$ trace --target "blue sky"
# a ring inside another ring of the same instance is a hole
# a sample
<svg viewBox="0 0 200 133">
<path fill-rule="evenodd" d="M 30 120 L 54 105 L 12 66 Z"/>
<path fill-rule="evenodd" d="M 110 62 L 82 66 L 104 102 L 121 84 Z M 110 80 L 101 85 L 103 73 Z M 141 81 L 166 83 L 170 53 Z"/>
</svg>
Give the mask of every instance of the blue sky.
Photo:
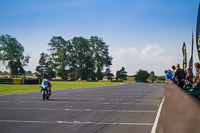
<svg viewBox="0 0 200 133">
<path fill-rule="evenodd" d="M 0 35 L 4 34 L 8 34 L 16 38 L 25 48 L 25 54 L 28 54 L 32 57 L 26 70 L 34 71 L 39 59 L 39 54 L 43 52 L 47 52 L 48 46 L 47 44 L 52 36 L 61 36 L 67 40 L 71 39 L 75 36 L 81 36 L 88 38 L 93 35 L 103 38 L 106 44 L 110 46 L 110 52 L 114 59 L 112 68 L 113 74 L 124 65 L 129 74 L 134 74 L 139 68 L 155 71 L 157 75 L 163 74 L 163 69 L 171 67 L 171 64 L 180 63 L 182 62 L 182 55 L 180 51 L 182 46 L 183 41 L 185 41 L 188 49 L 188 55 L 190 51 L 192 28 L 195 34 L 197 15 L 199 0 L 122 0 L 51 0 L 0 0 Z M 0 65 L 1 70 L 5 70 L 5 66 L 1 64 Z M 148 55 L 143 54 L 148 51 Z M 146 56 L 149 58 L 142 58 Z M 196 51 L 196 46 L 194 50 Z M 197 56 L 195 58 L 197 61 Z"/>
</svg>

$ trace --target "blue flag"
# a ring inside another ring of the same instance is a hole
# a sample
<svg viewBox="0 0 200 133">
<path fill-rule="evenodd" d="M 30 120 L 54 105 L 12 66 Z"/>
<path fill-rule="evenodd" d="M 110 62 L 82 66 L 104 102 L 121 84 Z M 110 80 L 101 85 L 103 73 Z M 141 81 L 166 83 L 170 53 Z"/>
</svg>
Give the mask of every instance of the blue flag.
<svg viewBox="0 0 200 133">
<path fill-rule="evenodd" d="M 196 32 L 196 43 L 197 51 L 199 59 L 200 62 L 200 9 L 198 9 L 198 15 L 197 19 Z M 200 8 L 200 3 L 199 6 Z"/>
<path fill-rule="evenodd" d="M 193 32 L 192 34 L 192 42 L 191 51 L 191 55 L 189 63 L 189 67 L 192 74 L 193 72 L 193 41 L 194 37 L 193 36 Z"/>
</svg>

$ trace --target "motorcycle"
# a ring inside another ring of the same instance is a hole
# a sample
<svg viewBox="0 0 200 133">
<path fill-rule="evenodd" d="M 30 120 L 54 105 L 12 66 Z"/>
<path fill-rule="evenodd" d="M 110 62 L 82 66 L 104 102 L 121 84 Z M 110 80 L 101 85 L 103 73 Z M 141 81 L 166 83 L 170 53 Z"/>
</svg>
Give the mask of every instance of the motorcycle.
<svg viewBox="0 0 200 133">
<path fill-rule="evenodd" d="M 50 96 L 48 89 L 48 86 L 43 85 L 42 87 L 41 85 L 41 92 L 43 100 L 47 99 L 48 101 Z"/>
</svg>

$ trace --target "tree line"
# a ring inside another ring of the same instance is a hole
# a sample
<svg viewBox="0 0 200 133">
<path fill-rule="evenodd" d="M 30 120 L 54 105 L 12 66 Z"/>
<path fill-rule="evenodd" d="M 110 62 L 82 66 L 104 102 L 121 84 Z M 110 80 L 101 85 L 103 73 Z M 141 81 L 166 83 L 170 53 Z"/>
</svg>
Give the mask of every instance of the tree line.
<svg viewBox="0 0 200 133">
<path fill-rule="evenodd" d="M 64 79 L 76 80 L 79 78 L 82 80 L 102 80 L 103 78 L 103 72 L 104 68 L 110 69 L 110 67 L 112 64 L 112 58 L 109 54 L 109 46 L 105 44 L 105 42 L 100 38 L 96 36 L 91 36 L 90 39 L 86 39 L 82 37 L 74 37 L 74 38 L 70 40 L 66 40 L 64 39 L 60 36 L 53 36 L 48 44 L 51 47 L 48 49 L 50 52 L 50 54 L 41 53 L 40 57 L 39 64 L 36 68 L 36 75 L 41 78 L 45 76 L 49 76 L 46 78 L 51 78 L 56 76 L 57 75 L 61 77 Z"/>
<path fill-rule="evenodd" d="M 75 37 L 70 40 L 66 40 L 60 36 L 53 36 L 50 40 L 48 44 L 49 48 L 49 54 L 45 53 L 41 53 L 38 65 L 35 70 L 36 70 L 35 75 L 41 79 L 45 77 L 49 79 L 56 77 L 54 76 L 59 76 L 65 80 L 75 80 L 79 79 L 84 80 L 102 80 L 103 76 L 107 76 L 108 80 L 112 80 L 114 75 L 115 74 L 111 73 L 110 67 L 112 64 L 112 58 L 109 54 L 109 46 L 105 44 L 102 38 L 96 36 L 92 36 L 88 39 L 81 37 Z M 24 55 L 24 47 L 18 42 L 16 38 L 14 38 L 9 35 L 2 35 L 0 38 L 0 60 L 9 70 L 11 75 L 16 75 L 31 74 L 31 71 L 25 71 L 24 68 L 28 64 L 30 57 L 29 55 Z M 139 70 L 134 76 L 136 80 L 144 82 L 148 79 L 153 82 L 157 78 L 153 71 L 149 73 L 144 70 Z M 127 80 L 127 73 L 123 67 L 116 72 L 116 80 Z M 8 72 L 1 72 L 0 70 L 0 74 L 5 74 Z"/>
<path fill-rule="evenodd" d="M 109 73 L 110 67 L 112 64 L 112 58 L 109 54 L 109 46 L 105 44 L 102 38 L 96 36 L 92 36 L 88 39 L 81 37 L 75 37 L 70 40 L 66 40 L 60 36 L 53 36 L 50 40 L 48 44 L 49 48 L 48 50 L 51 54 L 43 53 L 40 54 L 39 64 L 36 68 L 36 75 L 40 78 L 44 78 L 46 75 L 46 78 L 52 78 L 56 76 L 60 76 L 63 79 L 67 80 L 68 78 L 71 80 L 75 80 L 79 78 L 83 80 L 102 80 L 103 76 L 103 70 L 106 69 Z M 29 55 L 24 56 L 24 47 L 18 42 L 16 38 L 14 38 L 9 35 L 2 35 L 0 38 L 0 59 L 3 63 L 9 70 L 11 75 L 20 75 L 25 74 L 24 66 L 28 64 L 30 57 Z"/>
</svg>

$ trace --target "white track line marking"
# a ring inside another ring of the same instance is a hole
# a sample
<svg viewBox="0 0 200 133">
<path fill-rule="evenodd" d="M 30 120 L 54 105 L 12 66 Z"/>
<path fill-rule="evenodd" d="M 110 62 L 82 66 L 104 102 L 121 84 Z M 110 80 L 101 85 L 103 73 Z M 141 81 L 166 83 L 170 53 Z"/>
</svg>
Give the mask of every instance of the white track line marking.
<svg viewBox="0 0 200 133">
<path fill-rule="evenodd" d="M 109 100 L 120 101 L 129 100 L 132 98 L 128 98 L 124 99 L 126 98 L 120 98 L 122 99 L 118 98 L 111 99 L 109 98 L 81 98 L 67 97 L 66 100 Z M 160 99 L 133 99 L 133 101 L 159 101 L 160 103 Z M 30 99 L 41 99 L 41 97 L 17 97 L 16 100 L 25 99 L 23 98 Z M 64 100 L 62 99 L 56 99 L 59 100 Z"/>
<path fill-rule="evenodd" d="M 128 94 L 117 93 L 109 94 L 97 94 L 99 95 L 91 94 L 81 94 L 83 95 L 79 94 L 75 94 L 73 93 L 73 95 L 73 96 L 78 97 L 106 97 L 115 96 L 119 96 L 130 95 Z M 58 96 L 58 97 L 62 96 L 66 96 L 67 97 L 72 96 L 69 94 L 72 94 L 72 93 L 66 93 L 68 94 L 64 93 L 66 94 L 61 94 L 55 93 L 57 94 L 53 93 L 52 95 L 54 96 Z M 139 95 L 132 95 L 135 96 L 141 96 Z"/>
<path fill-rule="evenodd" d="M 155 133 L 156 131 L 156 130 L 158 123 L 161 111 L 165 98 L 165 96 L 164 96 L 158 110 L 154 123 L 152 128 L 151 133 Z"/>
<path fill-rule="evenodd" d="M 16 120 L 0 120 L 0 122 L 16 123 L 43 123 L 47 124 L 45 123 L 50 124 L 48 123 L 53 124 L 86 124 L 101 125 L 127 125 L 134 126 L 132 125 L 141 126 L 151 126 L 154 124 L 152 123 L 113 123 L 99 122 L 100 123 L 96 122 L 87 122 L 75 121 L 71 122 L 67 121 L 32 121 Z"/>
<path fill-rule="evenodd" d="M 45 104 L 43 103 L 48 104 L 54 104 L 52 103 L 60 104 L 65 103 L 63 104 L 70 103 L 75 103 L 80 104 L 78 103 L 87 104 L 94 104 L 94 103 L 90 102 L 76 102 L 68 101 L 62 102 L 58 101 L 60 102 L 51 100 L 48 101 L 45 101 L 41 100 L 41 102 L 31 101 L 0 101 L 0 103 L 30 103 Z M 150 104 L 142 103 L 138 103 L 138 101 L 134 101 L 136 102 L 122 103 L 112 103 L 106 102 L 102 103 L 95 103 L 96 104 L 95 105 L 99 104 L 97 105 L 101 104 L 105 104 L 110 105 L 110 104 L 125 105 L 134 105 L 138 106 L 137 105 L 141 106 L 145 105 L 150 106 L 159 106 L 156 104 Z"/>
<path fill-rule="evenodd" d="M 157 111 L 141 111 L 127 110 L 100 110 L 86 109 L 55 109 L 41 108 L 0 108 L 2 110 L 37 110 L 52 111 L 56 110 L 63 111 L 76 111 L 91 112 L 118 112 L 122 113 L 120 112 L 127 113 L 157 113 Z"/>
</svg>

